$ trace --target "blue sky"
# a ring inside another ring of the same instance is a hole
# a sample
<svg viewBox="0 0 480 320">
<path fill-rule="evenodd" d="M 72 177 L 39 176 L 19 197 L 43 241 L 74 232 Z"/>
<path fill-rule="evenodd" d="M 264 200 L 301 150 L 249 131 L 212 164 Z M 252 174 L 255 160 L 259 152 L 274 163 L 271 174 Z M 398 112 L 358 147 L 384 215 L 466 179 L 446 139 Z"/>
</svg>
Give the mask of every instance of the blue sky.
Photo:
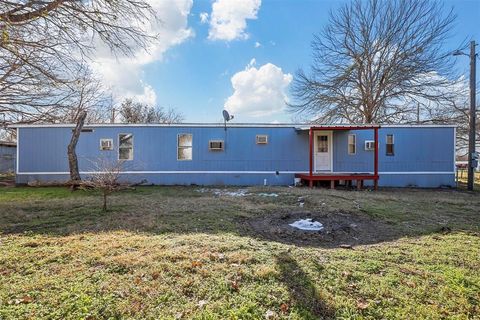
<svg viewBox="0 0 480 320">
<path fill-rule="evenodd" d="M 329 0 L 308 1 L 304 0 L 291 1 L 245 0 L 239 2 L 230 0 L 199 1 L 181 0 L 154 0 L 159 1 L 165 23 L 157 27 L 169 29 L 164 32 L 166 41 L 158 48 L 154 49 L 154 57 L 146 59 L 133 67 L 127 65 L 123 77 L 126 82 L 130 82 L 129 89 L 122 90 L 122 82 L 111 82 L 121 97 L 123 92 L 142 95 L 141 91 L 147 87 L 149 94 L 145 101 L 162 106 L 175 108 L 184 114 L 187 122 L 212 122 L 221 120 L 221 110 L 231 104 L 236 122 L 290 122 L 292 115 L 281 108 L 279 101 L 284 97 L 291 100 L 289 87 L 297 69 L 302 68 L 308 69 L 311 59 L 310 45 L 313 33 L 320 31 L 328 21 L 329 11 L 338 8 L 345 1 Z M 452 37 L 446 45 L 454 49 L 464 41 L 472 39 L 480 42 L 480 0 L 450 0 L 443 1 L 446 9 L 453 7 L 458 17 Z M 233 19 L 234 34 L 225 34 L 219 29 L 216 35 L 212 33 L 212 20 L 223 14 Z M 460 56 L 457 65 L 460 72 L 468 72 L 468 59 Z M 237 72 L 237 91 L 234 95 L 231 79 Z M 214 14 L 211 7 L 217 2 L 225 2 L 218 4 Z M 252 110 L 247 104 L 260 111 Z M 270 100 L 274 107 L 268 106 Z M 265 97 L 257 97 L 265 93 Z"/>
</svg>

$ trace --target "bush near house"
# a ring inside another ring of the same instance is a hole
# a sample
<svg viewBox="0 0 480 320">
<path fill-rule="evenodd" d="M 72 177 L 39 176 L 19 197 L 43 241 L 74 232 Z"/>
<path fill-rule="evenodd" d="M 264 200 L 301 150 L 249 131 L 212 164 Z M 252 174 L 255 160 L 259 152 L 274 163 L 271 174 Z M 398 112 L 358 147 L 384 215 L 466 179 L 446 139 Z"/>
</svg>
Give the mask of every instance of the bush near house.
<svg viewBox="0 0 480 320">
<path fill-rule="evenodd" d="M 112 195 L 112 209 L 106 213 L 100 209 L 101 197 L 95 193 L 79 191 L 72 193 L 64 188 L 19 188 L 0 188 L 0 319 L 50 318 L 54 319 L 283 319 L 353 318 L 366 319 L 444 318 L 471 319 L 480 315 L 480 264 L 478 252 L 480 245 L 479 194 L 445 190 L 415 190 L 403 189 L 368 192 L 296 188 L 248 188 L 239 193 L 235 188 L 215 190 L 192 187 L 145 187 Z M 375 223 L 374 236 L 351 248 L 335 241 L 312 243 L 308 234 L 267 234 L 252 231 L 252 223 L 264 217 L 278 217 L 287 221 L 292 216 L 321 214 L 332 219 L 346 214 L 353 219 Z"/>
</svg>

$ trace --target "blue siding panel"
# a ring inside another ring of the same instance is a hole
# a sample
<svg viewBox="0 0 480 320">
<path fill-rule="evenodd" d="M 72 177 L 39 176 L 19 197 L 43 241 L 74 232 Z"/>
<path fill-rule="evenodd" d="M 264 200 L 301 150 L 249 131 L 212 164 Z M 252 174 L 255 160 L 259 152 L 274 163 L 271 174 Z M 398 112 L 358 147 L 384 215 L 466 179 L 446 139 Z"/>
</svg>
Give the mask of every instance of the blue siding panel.
<svg viewBox="0 0 480 320">
<path fill-rule="evenodd" d="M 13 172 L 15 171 L 16 155 L 16 147 L 12 146 L 10 146 L 0 145 L 0 173 Z"/>
<path fill-rule="evenodd" d="M 407 128 L 381 128 L 379 131 L 379 172 L 392 172 L 433 171 L 438 172 L 443 171 L 454 172 L 454 152 L 455 148 L 454 129 L 449 127 L 445 128 L 426 128 L 422 127 L 414 128 L 409 127 Z M 373 163 L 374 151 L 365 151 L 364 145 L 365 141 L 374 139 L 373 132 L 366 130 L 351 130 L 353 131 L 334 132 L 334 171 L 345 172 L 357 171 L 358 172 L 369 172 L 373 171 Z M 348 134 L 356 134 L 357 144 L 357 151 L 355 155 L 348 155 L 347 140 Z M 386 156 L 386 138 L 387 134 L 393 134 L 394 138 L 394 156 Z"/>
<path fill-rule="evenodd" d="M 146 179 L 153 184 L 254 185 L 263 184 L 265 178 L 268 184 L 284 185 L 293 183 L 293 172 L 307 172 L 309 168 L 309 146 L 308 131 L 298 131 L 293 127 L 230 127 L 225 131 L 223 127 L 93 127 L 93 132 L 82 132 L 77 148 L 80 172 L 96 171 L 94 163 L 101 158 L 116 160 L 118 156 L 118 134 L 123 133 L 132 133 L 134 137 L 134 160 L 125 162 L 124 171 L 234 171 L 230 173 L 172 173 L 126 174 L 123 178 L 135 181 Z M 379 184 L 383 186 L 403 186 L 436 187 L 444 185 L 454 186 L 454 127 L 384 127 L 379 130 L 379 170 L 381 174 Z M 68 175 L 59 173 L 68 173 L 67 147 L 72 132 L 72 128 L 56 127 L 19 127 L 19 172 L 28 174 L 17 174 L 17 183 L 25 183 L 32 180 L 62 181 L 68 179 Z M 335 131 L 333 135 L 333 170 L 337 172 L 373 172 L 373 162 L 374 152 L 364 150 L 365 140 L 373 140 L 373 130 L 352 130 L 350 131 Z M 193 135 L 193 161 L 177 161 L 177 134 L 188 133 Z M 395 156 L 389 156 L 385 154 L 386 134 L 394 134 Z M 225 140 L 225 151 L 209 151 L 208 140 Z M 348 155 L 347 134 L 356 134 L 356 155 Z M 114 151 L 100 151 L 99 142 L 102 138 L 114 139 Z M 267 145 L 258 145 L 255 141 L 256 134 L 266 134 L 269 136 Z M 50 172 L 58 174 L 38 174 Z"/>
</svg>

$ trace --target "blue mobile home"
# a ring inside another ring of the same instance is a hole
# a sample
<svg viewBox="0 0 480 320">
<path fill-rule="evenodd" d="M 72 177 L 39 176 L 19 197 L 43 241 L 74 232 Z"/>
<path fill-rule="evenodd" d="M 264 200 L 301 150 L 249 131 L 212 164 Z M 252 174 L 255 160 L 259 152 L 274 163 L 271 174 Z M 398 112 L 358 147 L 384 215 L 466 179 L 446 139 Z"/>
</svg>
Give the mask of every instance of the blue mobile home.
<svg viewBox="0 0 480 320">
<path fill-rule="evenodd" d="M 329 175 L 341 177 L 345 175 L 378 175 L 378 185 L 403 187 L 407 186 L 428 187 L 455 186 L 455 126 L 433 126 L 390 125 L 372 126 L 373 130 L 354 125 L 336 126 L 331 125 L 315 126 L 315 132 L 309 124 L 228 124 L 226 128 L 220 124 L 88 124 L 82 131 L 77 147 L 80 172 L 85 177 L 96 170 L 95 163 L 100 159 L 119 160 L 123 162 L 123 179 L 135 182 L 146 179 L 150 183 L 162 185 L 293 185 L 296 176 L 307 175 Z M 74 125 L 66 124 L 47 124 L 43 125 L 17 125 L 17 151 L 16 182 L 22 184 L 34 181 L 67 181 L 69 176 L 67 149 Z M 375 174 L 375 157 L 378 163 Z M 378 139 L 375 143 L 375 130 Z"/>
</svg>

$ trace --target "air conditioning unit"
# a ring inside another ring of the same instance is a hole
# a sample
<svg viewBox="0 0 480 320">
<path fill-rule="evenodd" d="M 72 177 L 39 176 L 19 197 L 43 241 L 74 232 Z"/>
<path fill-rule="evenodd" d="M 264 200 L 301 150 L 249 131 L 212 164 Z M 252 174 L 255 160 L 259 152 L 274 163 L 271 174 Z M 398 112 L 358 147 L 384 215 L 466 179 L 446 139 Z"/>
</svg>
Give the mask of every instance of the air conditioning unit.
<svg viewBox="0 0 480 320">
<path fill-rule="evenodd" d="M 365 141 L 365 149 L 366 151 L 370 151 L 375 150 L 375 142 L 373 141 Z"/>
<path fill-rule="evenodd" d="M 268 142 L 268 135 L 256 135 L 256 144 L 267 144 Z"/>
<path fill-rule="evenodd" d="M 113 150 L 113 140 L 111 139 L 101 139 L 100 142 L 100 150 Z"/>
<path fill-rule="evenodd" d="M 209 143 L 209 150 L 216 151 L 220 151 L 224 150 L 224 141 L 222 140 L 210 140 Z"/>
</svg>

